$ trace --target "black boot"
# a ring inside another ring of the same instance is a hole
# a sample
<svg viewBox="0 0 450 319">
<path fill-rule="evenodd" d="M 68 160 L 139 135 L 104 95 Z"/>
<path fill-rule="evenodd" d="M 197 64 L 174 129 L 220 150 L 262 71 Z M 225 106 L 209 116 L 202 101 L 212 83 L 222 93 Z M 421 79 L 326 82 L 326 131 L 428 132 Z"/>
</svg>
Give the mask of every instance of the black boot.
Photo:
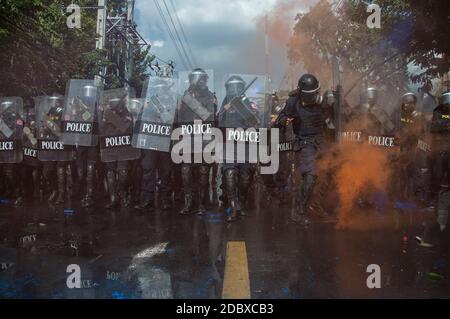
<svg viewBox="0 0 450 319">
<path fill-rule="evenodd" d="M 107 173 L 107 179 L 109 198 L 109 203 L 105 205 L 106 210 L 107 209 L 111 209 L 116 208 L 119 206 L 119 201 L 117 196 L 116 181 L 116 172 L 112 170 L 108 170 Z"/>
<path fill-rule="evenodd" d="M 160 194 L 161 204 L 161 210 L 165 211 L 169 211 L 172 207 L 172 201 L 170 198 L 170 193 L 168 192 L 164 192 Z"/>
<path fill-rule="evenodd" d="M 181 169 L 182 177 L 182 182 L 184 189 L 184 205 L 183 209 L 179 212 L 181 215 L 185 215 L 193 213 L 194 209 L 193 191 L 192 188 L 192 167 L 189 165 L 183 165 Z"/>
<path fill-rule="evenodd" d="M 128 186 L 129 188 L 128 179 L 128 170 L 122 169 L 118 171 L 119 179 L 119 190 L 120 202 L 123 207 L 129 207 L 130 205 L 130 200 L 128 194 Z"/>
<path fill-rule="evenodd" d="M 154 201 L 150 199 L 144 199 L 138 204 L 134 206 L 135 209 L 140 210 L 144 210 L 149 212 L 153 212 L 155 208 L 154 205 Z"/>
<path fill-rule="evenodd" d="M 130 197 L 130 201 L 134 206 L 134 204 L 138 205 L 140 200 L 142 178 L 143 172 L 142 168 L 138 164 L 133 171 L 131 176 L 132 184 L 132 192 Z"/>
<path fill-rule="evenodd" d="M 304 174 L 303 177 L 301 192 L 300 197 L 300 202 L 296 211 L 292 211 L 291 218 L 292 221 L 302 226 L 306 226 L 310 224 L 310 221 L 307 219 L 306 214 L 308 202 L 313 190 L 316 180 L 316 176 L 309 174 Z"/>
<path fill-rule="evenodd" d="M 209 170 L 210 172 L 209 166 L 201 166 L 200 169 L 200 179 L 199 200 L 199 204 L 197 212 L 200 215 L 204 215 L 207 211 L 207 206 L 209 202 Z"/>
<path fill-rule="evenodd" d="M 229 204 L 230 204 L 231 213 L 228 215 L 227 220 L 229 222 L 233 222 L 237 220 L 238 216 L 238 210 L 239 208 L 237 196 L 237 177 L 238 171 L 235 169 L 227 169 L 224 174 L 225 184 L 225 188 Z"/>
<path fill-rule="evenodd" d="M 85 173 L 84 168 L 83 166 L 78 166 L 77 169 L 77 179 L 76 190 L 75 190 L 77 198 L 81 198 L 84 199 L 83 195 L 85 179 Z"/>
<path fill-rule="evenodd" d="M 95 163 L 88 163 L 86 173 L 86 193 L 82 201 L 82 203 L 83 207 L 88 208 L 92 207 L 94 204 L 93 194 L 94 192 L 95 169 Z"/>
<path fill-rule="evenodd" d="M 185 199 L 184 206 L 180 212 L 178 212 L 182 215 L 187 215 L 193 213 L 194 209 L 194 203 L 192 194 L 185 192 L 184 201 Z"/>
<path fill-rule="evenodd" d="M 40 200 L 40 189 L 41 189 L 39 169 L 37 167 L 33 167 L 32 171 L 33 185 L 33 198 L 38 201 Z"/>
<path fill-rule="evenodd" d="M 239 201 L 238 203 L 239 207 L 239 211 L 238 211 L 241 216 L 246 216 L 246 212 L 248 207 L 248 197 L 250 185 L 250 176 L 241 176 L 240 180 L 239 197 L 238 195 Z"/>
<path fill-rule="evenodd" d="M 57 186 L 55 186 L 54 179 L 53 170 L 47 167 L 43 170 L 45 189 L 49 192 L 49 196 L 47 199 L 49 203 L 53 203 L 55 201 L 57 194 Z"/>
<path fill-rule="evenodd" d="M 212 195 L 211 204 L 213 207 L 217 207 L 219 204 L 218 187 L 217 189 L 218 184 L 217 180 L 218 176 L 218 166 L 217 164 L 213 164 L 212 170 L 211 187 Z"/>
<path fill-rule="evenodd" d="M 66 167 L 62 166 L 58 166 L 57 169 L 57 181 L 58 195 L 55 203 L 58 205 L 64 203 L 65 196 L 66 178 Z"/>
<path fill-rule="evenodd" d="M 21 193 L 20 180 L 19 178 L 15 180 L 15 174 L 14 169 L 11 168 L 6 170 L 6 176 L 8 180 L 9 184 L 13 191 L 13 195 L 15 199 L 14 201 L 14 205 L 17 206 L 21 206 L 23 203 L 23 198 Z"/>
<path fill-rule="evenodd" d="M 145 210 L 149 212 L 153 212 L 154 210 L 155 188 L 152 181 L 154 181 L 154 171 L 147 169 L 141 171 L 143 172 L 141 180 L 141 184 L 140 188 L 142 191 L 140 201 L 141 202 L 137 204 L 133 207 L 137 210 Z"/>
</svg>

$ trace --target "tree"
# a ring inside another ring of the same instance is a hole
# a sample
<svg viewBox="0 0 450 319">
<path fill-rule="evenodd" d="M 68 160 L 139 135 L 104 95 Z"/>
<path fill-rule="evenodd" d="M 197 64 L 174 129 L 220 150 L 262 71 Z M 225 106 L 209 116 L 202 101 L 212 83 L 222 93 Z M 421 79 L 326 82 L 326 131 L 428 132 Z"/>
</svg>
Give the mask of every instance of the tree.
<svg viewBox="0 0 450 319">
<path fill-rule="evenodd" d="M 67 27 L 67 14 L 64 8 L 73 2 L 69 0 L 0 0 L 0 66 L 1 70 L 0 87 L 0 96 L 22 96 L 28 105 L 32 105 L 32 98 L 39 95 L 50 94 L 54 92 L 64 94 L 66 82 L 71 78 L 92 78 L 105 68 L 119 67 L 108 53 L 108 48 L 101 50 L 95 49 L 97 11 L 93 9 L 81 9 L 82 29 L 71 29 Z M 146 71 L 146 59 L 149 48 L 135 47 L 134 54 L 136 58 L 134 68 L 135 72 L 133 81 L 138 85 Z M 125 0 L 111 0 L 109 8 L 120 13 L 126 4 Z M 95 1 L 91 0 L 78 0 L 77 4 L 82 7 L 92 7 Z M 114 78 L 109 84 L 116 87 L 123 85 L 123 81 Z M 118 54 L 123 54 L 123 50 L 119 50 Z"/>
<path fill-rule="evenodd" d="M 448 26 L 449 11 L 447 5 L 429 1 L 383 0 L 376 1 L 382 10 L 380 30 L 367 28 L 366 21 L 368 16 L 366 3 L 362 1 L 339 1 L 340 5 L 321 0 L 309 12 L 297 15 L 294 33 L 289 44 L 289 57 L 292 64 L 303 63 L 306 70 L 316 73 L 326 85 L 330 87 L 332 60 L 335 56 L 340 59 L 344 72 L 343 77 L 347 92 L 361 82 L 382 85 L 399 90 L 403 90 L 408 81 L 425 84 L 430 83 L 431 79 L 448 71 L 450 66 L 449 55 L 449 45 L 444 32 Z M 411 64 L 419 66 L 424 70 L 419 74 L 409 72 Z"/>
</svg>

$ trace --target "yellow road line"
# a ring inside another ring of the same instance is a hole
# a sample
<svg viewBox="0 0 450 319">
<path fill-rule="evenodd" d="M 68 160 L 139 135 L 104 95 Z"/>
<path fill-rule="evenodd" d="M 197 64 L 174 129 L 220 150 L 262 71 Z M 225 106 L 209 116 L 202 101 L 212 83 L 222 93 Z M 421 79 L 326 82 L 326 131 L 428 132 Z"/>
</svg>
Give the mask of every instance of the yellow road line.
<svg viewBox="0 0 450 319">
<path fill-rule="evenodd" d="M 245 242 L 237 241 L 232 241 L 227 243 L 226 260 L 222 296 L 222 299 L 250 299 L 250 288 L 247 255 Z"/>
</svg>

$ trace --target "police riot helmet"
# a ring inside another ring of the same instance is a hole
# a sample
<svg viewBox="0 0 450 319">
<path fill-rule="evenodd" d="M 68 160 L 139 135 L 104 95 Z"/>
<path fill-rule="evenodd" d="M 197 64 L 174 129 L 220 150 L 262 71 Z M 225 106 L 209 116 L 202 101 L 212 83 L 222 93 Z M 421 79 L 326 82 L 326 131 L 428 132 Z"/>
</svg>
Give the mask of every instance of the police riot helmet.
<svg viewBox="0 0 450 319">
<path fill-rule="evenodd" d="M 87 97 L 91 98 L 96 96 L 97 94 L 97 87 L 92 85 L 85 85 L 83 88 L 83 97 Z"/>
<path fill-rule="evenodd" d="M 9 108 L 10 107 L 14 104 L 14 101 L 12 100 L 7 99 L 7 100 L 2 101 L 1 104 L 0 110 Z"/>
<path fill-rule="evenodd" d="M 226 91 L 226 95 L 229 97 L 235 97 L 241 94 L 245 88 L 246 84 L 242 77 L 238 76 L 231 76 L 227 81 L 225 85 Z"/>
<path fill-rule="evenodd" d="M 414 93 L 410 92 L 408 92 L 402 96 L 401 103 L 401 108 L 402 112 L 412 114 L 416 109 L 417 97 Z"/>
<path fill-rule="evenodd" d="M 164 80 L 158 79 L 154 84 L 153 82 L 152 86 L 154 90 L 154 95 L 159 96 L 164 96 L 168 94 L 170 87 L 169 82 Z"/>
<path fill-rule="evenodd" d="M 367 103 L 370 105 L 374 105 L 377 103 L 378 95 L 378 89 L 373 86 L 368 86 L 366 90 L 366 95 Z"/>
<path fill-rule="evenodd" d="M 450 106 L 450 91 L 448 92 L 446 92 L 442 93 L 440 97 L 439 98 L 439 104 L 442 105 L 449 104 Z"/>
<path fill-rule="evenodd" d="M 314 75 L 310 74 L 304 74 L 299 80 L 298 85 L 298 89 L 301 99 L 303 105 L 308 105 L 320 103 L 321 98 L 320 93 L 320 83 Z"/>
<path fill-rule="evenodd" d="M 204 70 L 200 68 L 195 68 L 189 75 L 189 82 L 190 86 L 195 88 L 202 89 L 206 89 L 209 76 L 208 75 Z"/>
<path fill-rule="evenodd" d="M 58 94 L 52 94 L 52 95 L 48 97 L 48 102 L 51 108 L 55 108 L 58 109 L 58 113 L 62 111 L 64 99 L 64 97 Z"/>
<path fill-rule="evenodd" d="M 402 96 L 402 104 L 414 104 L 414 106 L 417 102 L 417 97 L 414 93 L 410 92 L 406 93 Z"/>
</svg>

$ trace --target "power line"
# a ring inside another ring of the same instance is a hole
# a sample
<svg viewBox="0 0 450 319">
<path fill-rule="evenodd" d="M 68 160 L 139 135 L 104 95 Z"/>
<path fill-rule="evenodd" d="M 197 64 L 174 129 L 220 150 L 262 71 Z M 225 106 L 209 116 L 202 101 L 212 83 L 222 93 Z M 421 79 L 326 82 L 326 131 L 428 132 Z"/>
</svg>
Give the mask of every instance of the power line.
<svg viewBox="0 0 450 319">
<path fill-rule="evenodd" d="M 176 37 L 178 40 L 185 57 L 189 64 L 192 70 L 193 66 L 192 63 L 187 52 L 179 34 L 176 26 L 173 19 L 169 9 L 165 0 L 162 0 L 167 12 L 171 23 L 175 32 Z"/>
<path fill-rule="evenodd" d="M 159 4 L 157 0 L 154 0 L 156 6 L 158 10 L 160 16 L 166 28 L 178 54 L 182 63 L 186 69 L 189 69 L 189 67 L 184 58 L 181 52 L 169 26 L 165 17 L 162 9 Z"/>
<path fill-rule="evenodd" d="M 192 60 L 197 67 L 198 65 L 194 55 L 190 44 L 187 38 L 186 34 L 180 20 L 177 12 L 177 8 L 174 1 L 172 0 L 170 0 L 171 3 L 174 10 L 174 13 L 177 21 L 180 27 L 184 40 L 186 43 Z"/>
</svg>

